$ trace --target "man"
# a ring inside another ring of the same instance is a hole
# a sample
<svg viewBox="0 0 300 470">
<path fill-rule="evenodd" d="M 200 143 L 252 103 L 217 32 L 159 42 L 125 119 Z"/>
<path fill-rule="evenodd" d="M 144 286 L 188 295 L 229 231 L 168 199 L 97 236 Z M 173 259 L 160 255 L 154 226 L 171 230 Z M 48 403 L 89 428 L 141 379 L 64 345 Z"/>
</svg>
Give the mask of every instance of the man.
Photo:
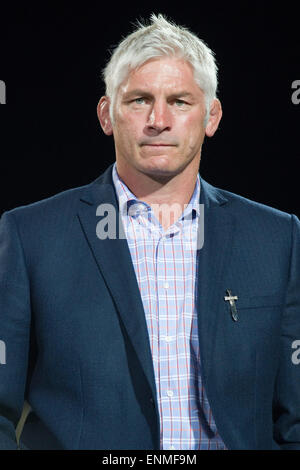
<svg viewBox="0 0 300 470">
<path fill-rule="evenodd" d="M 6 346 L 6 362 L 0 366 L 1 448 L 17 449 L 15 431 L 25 399 L 25 407 L 17 428 L 18 447 L 33 449 L 300 449 L 300 368 L 296 350 L 300 337 L 300 224 L 296 217 L 256 203 L 209 185 L 198 174 L 204 136 L 214 136 L 222 115 L 221 104 L 216 97 L 217 79 L 213 54 L 205 44 L 189 31 L 169 22 L 161 15 L 152 15 L 150 26 L 141 26 L 116 48 L 104 72 L 106 95 L 99 100 L 98 115 L 104 133 L 114 137 L 116 162 L 90 185 L 64 192 L 46 200 L 7 212 L 2 216 L 0 228 L 0 287 L 1 339 Z"/>
</svg>

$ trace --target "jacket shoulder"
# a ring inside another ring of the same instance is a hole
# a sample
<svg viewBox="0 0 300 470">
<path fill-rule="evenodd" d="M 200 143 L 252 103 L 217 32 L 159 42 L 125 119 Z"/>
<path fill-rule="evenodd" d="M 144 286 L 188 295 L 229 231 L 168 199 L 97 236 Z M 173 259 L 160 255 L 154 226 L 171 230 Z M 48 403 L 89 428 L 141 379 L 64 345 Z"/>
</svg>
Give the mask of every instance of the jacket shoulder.
<svg viewBox="0 0 300 470">
<path fill-rule="evenodd" d="M 48 215 L 52 213 L 60 214 L 68 212 L 76 207 L 80 198 L 91 186 L 94 182 L 85 185 L 65 190 L 58 193 L 54 195 L 37 201 L 29 204 L 19 206 L 5 212 L 5 214 L 15 216 L 17 219 L 25 217 L 25 218 L 39 216 Z"/>
<path fill-rule="evenodd" d="M 260 217 L 268 217 L 280 220 L 286 221 L 290 221 L 292 215 L 288 213 L 268 205 L 258 202 L 235 193 L 213 186 L 205 181 L 203 179 L 201 182 L 204 190 L 209 196 L 214 198 L 214 200 L 218 200 L 221 205 L 226 204 L 228 208 L 237 214 L 241 216 L 244 214 L 245 216 Z"/>
<path fill-rule="evenodd" d="M 88 184 L 62 191 L 54 195 L 30 204 L 19 206 L 4 213 L 13 215 L 18 218 L 22 218 L 23 217 L 28 218 L 39 216 L 43 217 L 44 216 L 51 216 L 51 214 L 55 214 L 57 216 L 67 214 L 77 209 L 80 198 L 88 194 L 92 190 L 96 188 L 96 186 L 106 184 L 111 184 L 111 179 L 112 165 L 111 165 L 93 181 Z"/>
</svg>

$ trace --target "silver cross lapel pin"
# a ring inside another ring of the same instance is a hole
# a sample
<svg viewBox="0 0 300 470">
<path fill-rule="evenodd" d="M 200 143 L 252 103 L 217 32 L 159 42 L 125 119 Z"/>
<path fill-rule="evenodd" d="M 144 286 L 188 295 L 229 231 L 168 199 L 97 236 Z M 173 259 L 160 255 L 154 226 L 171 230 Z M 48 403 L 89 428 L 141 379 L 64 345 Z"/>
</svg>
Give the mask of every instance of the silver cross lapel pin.
<svg viewBox="0 0 300 470">
<path fill-rule="evenodd" d="M 227 288 L 226 293 L 228 295 L 224 296 L 224 300 L 227 301 L 229 301 L 231 313 L 231 316 L 234 321 L 237 321 L 238 319 L 238 314 L 236 306 L 235 301 L 238 300 L 238 296 L 233 296 L 230 289 L 228 289 Z"/>
</svg>

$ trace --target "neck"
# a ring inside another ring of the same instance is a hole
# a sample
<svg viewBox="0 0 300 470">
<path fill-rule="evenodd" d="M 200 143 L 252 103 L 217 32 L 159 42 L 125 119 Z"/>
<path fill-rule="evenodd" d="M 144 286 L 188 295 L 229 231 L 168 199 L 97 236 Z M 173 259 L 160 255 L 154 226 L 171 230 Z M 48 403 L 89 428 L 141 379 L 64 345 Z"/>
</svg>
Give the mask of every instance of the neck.
<svg viewBox="0 0 300 470">
<path fill-rule="evenodd" d="M 128 168 L 128 165 L 123 165 L 117 162 L 117 170 L 119 175 L 133 194 L 140 200 L 145 202 L 150 205 L 155 215 L 165 230 L 176 221 L 180 216 L 189 202 L 194 191 L 199 167 L 200 159 L 194 159 L 181 173 L 169 176 L 159 176 L 146 174 L 138 171 L 132 167 Z"/>
</svg>

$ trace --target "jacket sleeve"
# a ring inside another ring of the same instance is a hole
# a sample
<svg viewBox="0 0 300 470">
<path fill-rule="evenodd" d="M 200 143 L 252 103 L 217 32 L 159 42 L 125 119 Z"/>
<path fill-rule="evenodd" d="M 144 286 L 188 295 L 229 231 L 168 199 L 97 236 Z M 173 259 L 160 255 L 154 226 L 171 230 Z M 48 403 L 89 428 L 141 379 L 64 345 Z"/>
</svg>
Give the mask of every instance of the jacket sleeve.
<svg viewBox="0 0 300 470">
<path fill-rule="evenodd" d="M 24 255 L 13 212 L 5 212 L 0 219 L 0 342 L 1 347 L 0 362 L 0 449 L 11 449 L 25 448 L 21 442 L 19 447 L 16 441 L 15 428 L 21 415 L 24 401 L 28 361 L 30 330 L 30 320 L 31 314 L 29 281 L 25 265 Z"/>
<path fill-rule="evenodd" d="M 280 359 L 280 363 L 276 383 L 276 405 L 274 411 L 274 439 L 282 449 L 294 449 L 300 450 L 300 222 L 293 214 L 292 219 L 291 254 L 290 257 L 289 278 L 286 295 L 285 309 L 283 313 L 281 330 Z"/>
</svg>

